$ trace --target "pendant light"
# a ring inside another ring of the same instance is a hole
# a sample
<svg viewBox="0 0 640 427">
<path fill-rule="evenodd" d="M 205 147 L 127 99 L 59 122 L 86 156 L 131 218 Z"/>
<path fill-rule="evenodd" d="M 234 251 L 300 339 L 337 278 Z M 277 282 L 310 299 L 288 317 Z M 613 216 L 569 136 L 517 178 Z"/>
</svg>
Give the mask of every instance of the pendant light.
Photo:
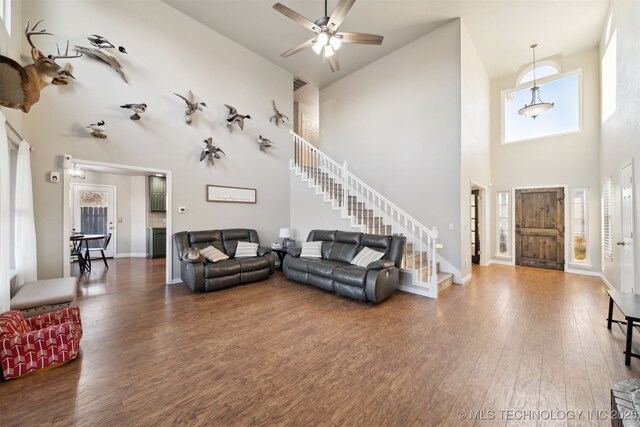
<svg viewBox="0 0 640 427">
<path fill-rule="evenodd" d="M 540 89 L 536 82 L 536 77 L 535 73 L 536 71 L 535 48 L 537 47 L 537 43 L 530 46 L 533 52 L 533 86 L 531 89 L 532 96 L 531 103 L 526 105 L 518 111 L 518 114 L 535 119 L 538 115 L 554 107 L 554 103 L 547 103 L 543 102 L 540 98 Z"/>
</svg>

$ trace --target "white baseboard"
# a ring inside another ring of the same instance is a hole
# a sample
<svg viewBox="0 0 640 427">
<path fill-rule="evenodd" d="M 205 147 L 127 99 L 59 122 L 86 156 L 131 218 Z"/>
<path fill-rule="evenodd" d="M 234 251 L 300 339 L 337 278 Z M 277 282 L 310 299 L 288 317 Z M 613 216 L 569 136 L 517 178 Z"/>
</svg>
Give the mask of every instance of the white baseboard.
<svg viewBox="0 0 640 427">
<path fill-rule="evenodd" d="M 569 268 L 565 270 L 566 273 L 570 273 L 574 274 L 590 276 L 600 277 L 602 273 L 586 270 L 582 270 L 571 268 Z"/>
<path fill-rule="evenodd" d="M 488 265 L 494 264 L 501 265 L 512 266 L 514 265 L 513 262 L 509 261 L 493 259 L 491 260 L 489 260 Z"/>
<path fill-rule="evenodd" d="M 142 258 L 147 257 L 147 253 L 119 253 L 114 256 L 114 258 Z"/>
<path fill-rule="evenodd" d="M 176 278 L 172 280 L 169 284 L 171 285 L 176 284 L 180 284 L 184 282 L 179 278 Z"/>
<path fill-rule="evenodd" d="M 603 274 L 601 274 L 599 275 L 602 281 L 612 290 L 616 290 L 612 285 L 606 278 Z"/>
<path fill-rule="evenodd" d="M 471 273 L 467 275 L 462 279 L 462 284 L 464 284 L 471 280 L 472 279 L 472 275 Z"/>
</svg>

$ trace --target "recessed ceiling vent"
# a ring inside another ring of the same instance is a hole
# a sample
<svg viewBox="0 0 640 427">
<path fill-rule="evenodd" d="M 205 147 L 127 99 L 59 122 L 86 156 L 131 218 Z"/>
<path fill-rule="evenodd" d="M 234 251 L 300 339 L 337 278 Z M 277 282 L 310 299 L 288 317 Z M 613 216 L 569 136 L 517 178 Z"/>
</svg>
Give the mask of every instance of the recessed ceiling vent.
<svg viewBox="0 0 640 427">
<path fill-rule="evenodd" d="M 301 88 L 307 84 L 308 83 L 298 77 L 297 76 L 294 80 L 293 85 L 294 83 L 294 91 L 295 91 Z"/>
</svg>

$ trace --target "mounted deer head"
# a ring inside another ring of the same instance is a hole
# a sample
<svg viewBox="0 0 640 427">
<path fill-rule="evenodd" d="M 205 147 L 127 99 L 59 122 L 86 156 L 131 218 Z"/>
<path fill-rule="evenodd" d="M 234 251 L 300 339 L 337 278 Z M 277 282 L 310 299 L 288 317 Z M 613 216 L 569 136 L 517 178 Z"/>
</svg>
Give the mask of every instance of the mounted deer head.
<svg viewBox="0 0 640 427">
<path fill-rule="evenodd" d="M 64 68 L 56 63 L 56 59 L 71 58 L 77 58 L 82 54 L 69 55 L 69 43 L 67 42 L 65 54 L 61 53 L 57 45 L 57 55 L 51 55 L 45 56 L 34 44 L 31 37 L 35 35 L 53 35 L 45 30 L 35 31 L 42 20 L 31 27 L 28 20 L 25 29 L 25 35 L 31 47 L 31 53 L 34 63 L 24 67 L 10 58 L 0 55 L 0 105 L 10 108 L 19 109 L 26 113 L 30 110 L 31 106 L 40 100 L 40 91 L 49 84 L 66 85 L 69 77 L 74 78 L 71 72 L 71 65 L 67 63 Z"/>
</svg>

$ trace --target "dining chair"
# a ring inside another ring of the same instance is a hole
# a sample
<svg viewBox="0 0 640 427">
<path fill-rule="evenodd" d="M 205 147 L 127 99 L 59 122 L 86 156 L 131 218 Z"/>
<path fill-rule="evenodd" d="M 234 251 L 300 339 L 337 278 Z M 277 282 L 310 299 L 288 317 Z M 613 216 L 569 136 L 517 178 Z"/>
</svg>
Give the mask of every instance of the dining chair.
<svg viewBox="0 0 640 427">
<path fill-rule="evenodd" d="M 102 259 L 105 265 L 106 270 L 107 269 L 109 268 L 104 252 L 107 248 L 110 242 L 112 235 L 112 233 L 108 233 L 104 240 L 103 246 L 98 248 L 89 248 L 90 253 L 91 252 L 95 252 L 100 251 Z M 89 253 L 89 257 L 90 259 L 90 255 Z"/>
</svg>

